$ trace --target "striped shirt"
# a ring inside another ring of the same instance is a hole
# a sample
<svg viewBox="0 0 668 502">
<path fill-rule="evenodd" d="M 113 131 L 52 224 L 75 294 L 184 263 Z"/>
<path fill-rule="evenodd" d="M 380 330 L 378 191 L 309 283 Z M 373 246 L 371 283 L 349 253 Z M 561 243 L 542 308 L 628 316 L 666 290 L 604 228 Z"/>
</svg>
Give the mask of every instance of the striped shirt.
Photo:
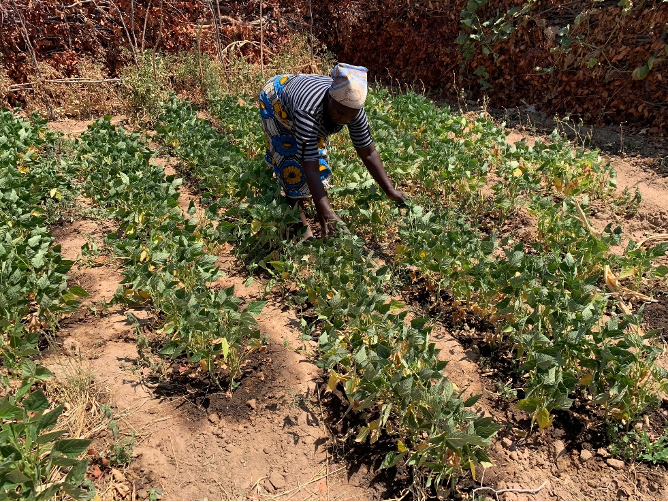
<svg viewBox="0 0 668 502">
<path fill-rule="evenodd" d="M 281 104 L 293 120 L 292 133 L 297 141 L 297 145 L 303 161 L 318 160 L 318 138 L 326 137 L 341 130 L 343 126 L 336 126 L 333 130 L 325 128 L 324 117 L 324 106 L 326 94 L 333 80 L 329 77 L 318 75 L 298 75 L 287 82 L 279 99 Z M 358 149 L 366 148 L 373 143 L 365 111 L 361 109 L 355 119 L 347 125 L 350 137 L 354 147 Z"/>
</svg>

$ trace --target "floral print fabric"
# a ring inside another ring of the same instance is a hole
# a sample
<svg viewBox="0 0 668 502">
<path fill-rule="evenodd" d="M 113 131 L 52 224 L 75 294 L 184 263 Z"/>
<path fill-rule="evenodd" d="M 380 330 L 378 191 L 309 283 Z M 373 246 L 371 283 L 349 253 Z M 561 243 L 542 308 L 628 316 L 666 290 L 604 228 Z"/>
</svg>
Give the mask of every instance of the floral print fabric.
<svg viewBox="0 0 668 502">
<path fill-rule="evenodd" d="M 299 155 L 297 138 L 292 132 L 293 120 L 281 103 L 280 98 L 285 85 L 297 75 L 278 75 L 267 82 L 260 93 L 259 100 L 260 115 L 266 138 L 266 153 L 265 160 L 268 166 L 272 168 L 286 195 L 293 198 L 304 198 L 310 196 L 310 191 L 306 182 L 306 177 L 301 164 L 301 156 Z M 318 150 L 320 177 L 325 189 L 330 188 L 332 175 L 328 159 L 329 141 L 327 137 L 318 137 Z"/>
</svg>

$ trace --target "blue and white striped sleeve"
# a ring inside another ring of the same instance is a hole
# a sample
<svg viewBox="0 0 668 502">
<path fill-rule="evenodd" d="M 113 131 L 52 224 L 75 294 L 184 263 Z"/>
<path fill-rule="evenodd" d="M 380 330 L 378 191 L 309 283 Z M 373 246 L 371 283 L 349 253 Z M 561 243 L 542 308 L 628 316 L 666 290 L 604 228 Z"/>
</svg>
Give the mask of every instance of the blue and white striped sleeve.
<svg viewBox="0 0 668 502">
<path fill-rule="evenodd" d="M 355 119 L 350 123 L 348 125 L 349 134 L 354 147 L 357 149 L 363 149 L 374 143 L 371 134 L 370 129 L 365 111 L 362 109 Z"/>
</svg>

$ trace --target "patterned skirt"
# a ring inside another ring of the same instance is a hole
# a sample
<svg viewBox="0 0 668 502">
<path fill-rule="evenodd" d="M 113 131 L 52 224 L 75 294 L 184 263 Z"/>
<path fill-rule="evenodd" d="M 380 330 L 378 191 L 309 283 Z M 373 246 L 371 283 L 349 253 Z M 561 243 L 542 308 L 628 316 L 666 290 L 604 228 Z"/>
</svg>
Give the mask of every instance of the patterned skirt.
<svg viewBox="0 0 668 502">
<path fill-rule="evenodd" d="M 264 86 L 260 94 L 259 100 L 260 114 L 266 138 L 266 163 L 274 172 L 281 185 L 286 196 L 293 198 L 302 198 L 311 197 L 302 165 L 302 160 L 298 153 L 297 140 L 292 132 L 292 118 L 282 106 L 279 100 L 285 85 L 295 75 L 279 75 L 269 80 Z M 318 147 L 320 178 L 325 189 L 331 186 L 332 173 L 330 169 L 328 159 L 329 141 L 327 137 L 318 137 Z"/>
</svg>

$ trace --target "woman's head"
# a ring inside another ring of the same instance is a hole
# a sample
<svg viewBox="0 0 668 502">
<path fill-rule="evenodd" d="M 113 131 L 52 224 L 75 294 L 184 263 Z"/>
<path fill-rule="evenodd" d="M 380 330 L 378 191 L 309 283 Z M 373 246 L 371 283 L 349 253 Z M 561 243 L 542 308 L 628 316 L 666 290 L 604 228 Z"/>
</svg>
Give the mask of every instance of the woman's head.
<svg viewBox="0 0 668 502">
<path fill-rule="evenodd" d="M 329 91 L 330 98 L 346 108 L 358 110 L 363 108 L 367 93 L 367 69 L 364 67 L 349 65 L 342 63 L 335 65 L 331 73 L 332 81 Z"/>
</svg>

